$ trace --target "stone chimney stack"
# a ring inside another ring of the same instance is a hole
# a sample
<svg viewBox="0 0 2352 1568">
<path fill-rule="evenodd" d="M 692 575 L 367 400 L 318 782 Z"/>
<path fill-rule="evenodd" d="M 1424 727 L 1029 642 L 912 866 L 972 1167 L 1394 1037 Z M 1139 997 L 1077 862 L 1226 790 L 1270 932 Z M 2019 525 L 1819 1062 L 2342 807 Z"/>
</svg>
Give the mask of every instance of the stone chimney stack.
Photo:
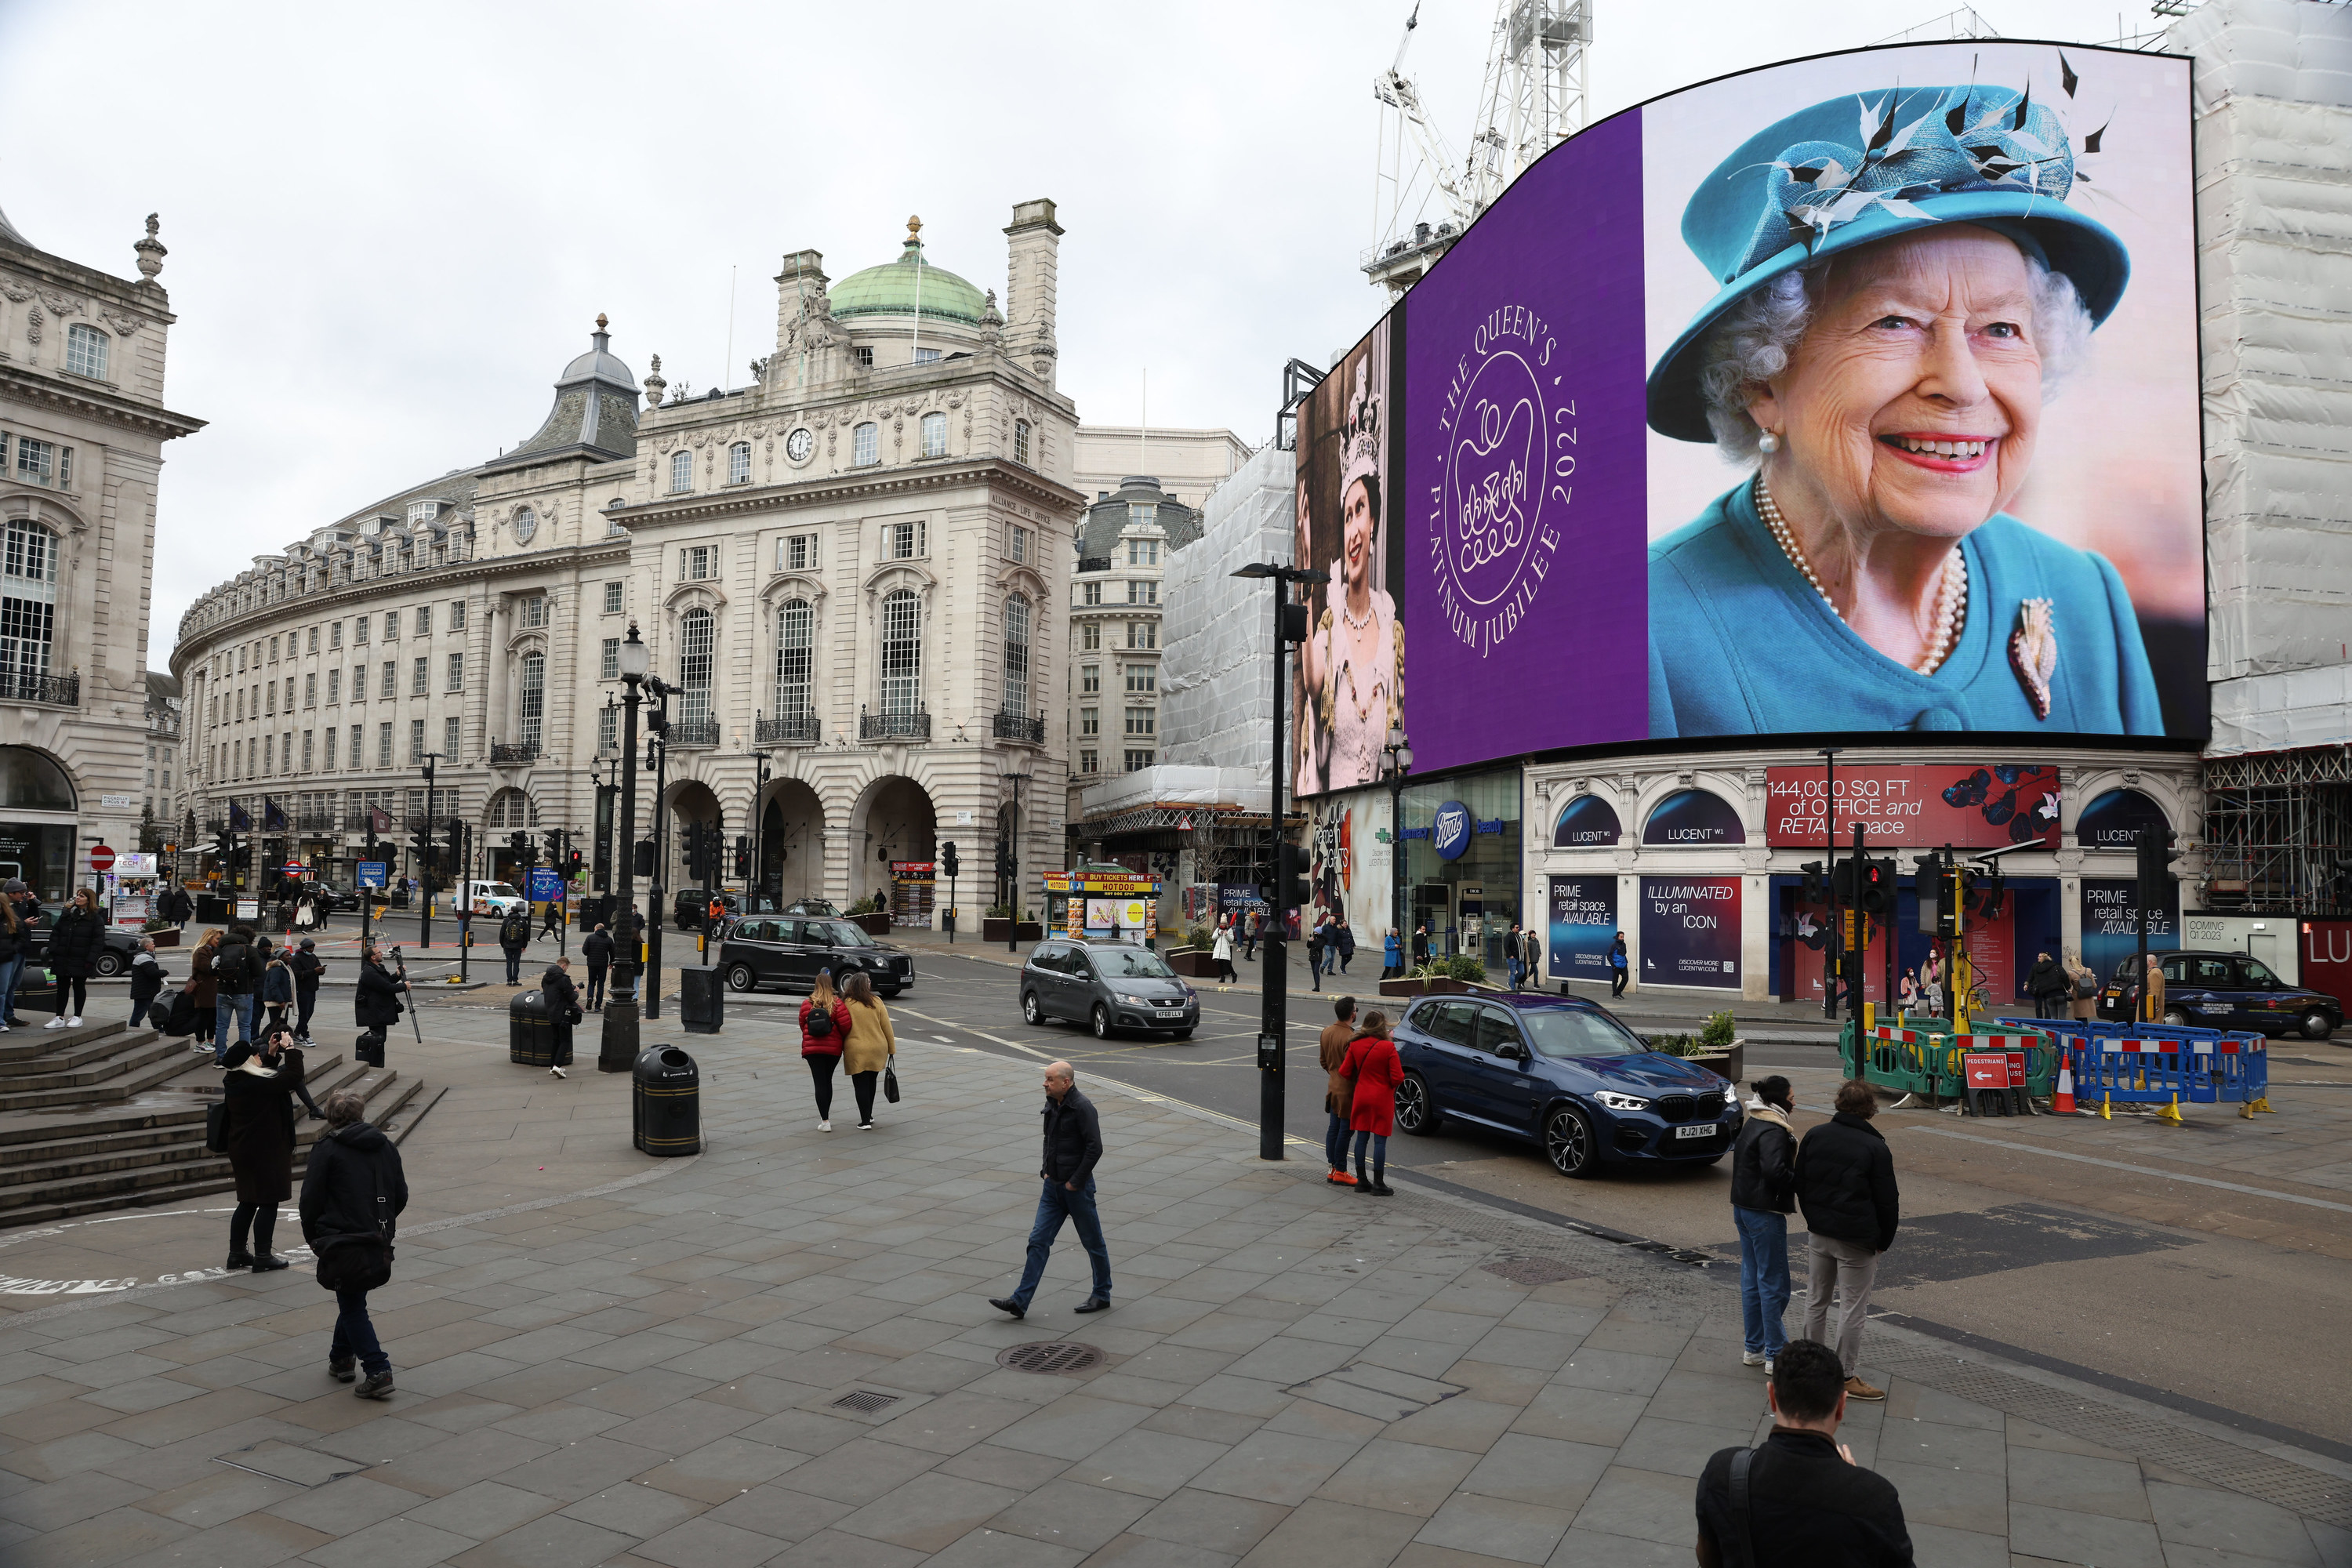
<svg viewBox="0 0 2352 1568">
<path fill-rule="evenodd" d="M 1030 370 L 1049 390 L 1055 384 L 1058 240 L 1064 231 L 1055 221 L 1055 203 L 1047 198 L 1017 204 L 1012 223 L 1004 231 L 1008 237 L 1007 305 L 1003 351 L 1016 363 Z"/>
</svg>

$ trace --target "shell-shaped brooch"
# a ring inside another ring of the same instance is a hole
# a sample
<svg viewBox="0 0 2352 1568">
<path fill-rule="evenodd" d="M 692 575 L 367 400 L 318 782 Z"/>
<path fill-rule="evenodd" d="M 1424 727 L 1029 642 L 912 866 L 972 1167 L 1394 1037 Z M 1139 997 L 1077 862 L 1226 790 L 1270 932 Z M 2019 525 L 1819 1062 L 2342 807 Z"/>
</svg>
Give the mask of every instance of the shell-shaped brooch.
<svg viewBox="0 0 2352 1568">
<path fill-rule="evenodd" d="M 2017 626 L 2009 642 L 2009 659 L 2039 719 L 2048 720 L 2052 710 L 2052 680 L 2056 668 L 2058 649 L 2054 633 L 2052 601 L 2047 596 L 2025 599 L 2020 605 Z"/>
</svg>

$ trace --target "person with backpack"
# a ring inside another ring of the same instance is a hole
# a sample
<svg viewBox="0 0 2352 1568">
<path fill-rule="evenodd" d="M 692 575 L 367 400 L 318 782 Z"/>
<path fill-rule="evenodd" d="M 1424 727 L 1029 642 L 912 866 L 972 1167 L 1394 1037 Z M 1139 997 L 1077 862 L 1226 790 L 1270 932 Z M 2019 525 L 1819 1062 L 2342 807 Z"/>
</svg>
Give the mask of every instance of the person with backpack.
<svg viewBox="0 0 2352 1568">
<path fill-rule="evenodd" d="M 153 939 L 142 936 L 135 949 L 131 970 L 131 1008 L 128 1027 L 137 1028 L 147 1016 L 164 988 L 166 976 L 156 955 Z"/>
<path fill-rule="evenodd" d="M 324 971 L 324 963 L 316 952 L 315 939 L 305 937 L 289 961 L 292 972 L 298 1009 L 294 1033 L 303 1044 L 310 1044 L 309 1025 L 316 1006 L 318 993 Z"/>
<path fill-rule="evenodd" d="M 81 1011 L 87 1001 L 87 983 L 104 947 L 105 920 L 97 908 L 96 896 L 89 888 L 79 888 L 50 931 L 46 961 L 57 986 L 56 1016 L 45 1027 L 54 1029 L 79 1027 L 82 1025 Z"/>
<path fill-rule="evenodd" d="M 1696 1490 L 1696 1561 L 1705 1568 L 1906 1568 L 1915 1561 L 1898 1492 L 1890 1481 L 1854 1462 L 1850 1449 L 1834 1439 L 1847 1406 L 1837 1352 L 1817 1340 L 1790 1341 L 1773 1367 L 1767 1394 L 1775 1426 L 1762 1446 L 1720 1449 L 1705 1465 Z"/>
<path fill-rule="evenodd" d="M 223 1097 L 226 1153 L 236 1179 L 236 1207 L 233 1211 L 226 1268 L 265 1272 L 289 1268 L 288 1260 L 272 1256 L 271 1242 L 280 1205 L 291 1196 L 290 1173 L 296 1138 L 293 1101 L 298 1097 L 315 1118 L 321 1114 L 306 1089 L 303 1055 L 282 1029 L 270 1035 L 260 1049 L 248 1043 L 232 1047 L 224 1060 Z"/>
<path fill-rule="evenodd" d="M 520 984 L 520 968 L 521 956 L 531 940 L 531 927 L 527 912 L 516 911 L 508 914 L 500 924 L 499 941 L 506 960 L 506 984 L 511 986 Z"/>
<path fill-rule="evenodd" d="M 802 1054 L 811 1074 L 820 1131 L 829 1132 L 834 1076 L 850 1031 L 852 1019 L 846 1004 L 834 988 L 830 969 L 819 968 L 811 994 L 799 1008 L 799 1024 L 802 1035 Z"/>
<path fill-rule="evenodd" d="M 216 1062 L 225 1057 L 233 1044 L 250 1044 L 254 1032 L 254 1005 L 262 967 L 254 949 L 255 934 L 249 926 L 233 926 L 212 956 L 211 975 L 215 995 L 215 1031 L 214 1047 Z"/>
<path fill-rule="evenodd" d="M 600 923 L 583 942 L 583 955 L 586 964 L 588 979 L 584 1006 L 591 1011 L 602 1011 L 607 975 L 614 943 L 605 926 Z"/>
<path fill-rule="evenodd" d="M 398 1148 L 379 1130 L 363 1121 L 364 1102 L 349 1091 L 338 1091 L 326 1101 L 327 1131 L 310 1151 L 299 1208 L 304 1239 L 319 1256 L 319 1284 L 335 1293 L 339 1310 L 330 1349 L 329 1373 L 338 1382 L 352 1383 L 365 1373 L 353 1391 L 358 1397 L 382 1400 L 394 1392 L 392 1368 L 367 1311 L 367 1292 L 389 1281 L 397 1219 L 409 1195 Z"/>
</svg>

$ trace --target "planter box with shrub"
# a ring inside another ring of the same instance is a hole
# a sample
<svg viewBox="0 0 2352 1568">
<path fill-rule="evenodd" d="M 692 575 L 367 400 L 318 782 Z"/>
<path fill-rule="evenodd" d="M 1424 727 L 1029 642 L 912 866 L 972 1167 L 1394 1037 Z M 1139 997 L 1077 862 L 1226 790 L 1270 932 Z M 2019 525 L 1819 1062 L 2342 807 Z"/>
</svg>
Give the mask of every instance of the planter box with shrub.
<svg viewBox="0 0 2352 1568">
<path fill-rule="evenodd" d="M 987 917 L 982 920 L 982 941 L 992 943 L 1014 940 L 1013 928 L 1013 922 L 1008 918 Z"/>
</svg>

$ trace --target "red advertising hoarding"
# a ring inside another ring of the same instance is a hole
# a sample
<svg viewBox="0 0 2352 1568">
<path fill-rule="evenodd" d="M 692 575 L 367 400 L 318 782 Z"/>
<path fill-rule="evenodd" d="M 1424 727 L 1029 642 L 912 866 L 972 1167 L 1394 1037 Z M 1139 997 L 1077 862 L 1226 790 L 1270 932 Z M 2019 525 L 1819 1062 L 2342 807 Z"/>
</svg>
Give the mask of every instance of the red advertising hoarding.
<svg viewBox="0 0 2352 1568">
<path fill-rule="evenodd" d="M 2300 984 L 2336 997 L 2348 1011 L 2352 1011 L 2352 921 L 2335 919 L 2315 919 L 2301 922 Z"/>
<path fill-rule="evenodd" d="M 2054 849 L 2059 846 L 2059 770 L 2052 765 L 1944 763 L 1940 764 L 1863 764 L 1835 768 L 1835 836 L 1842 847 L 1851 847 L 1853 827 L 1859 823 L 1873 850 L 1893 847 L 1989 848 L 2038 843 Z M 1822 847 L 1829 837 L 1825 769 L 1815 764 L 1768 767 L 1767 843 L 1776 847 Z"/>
</svg>

